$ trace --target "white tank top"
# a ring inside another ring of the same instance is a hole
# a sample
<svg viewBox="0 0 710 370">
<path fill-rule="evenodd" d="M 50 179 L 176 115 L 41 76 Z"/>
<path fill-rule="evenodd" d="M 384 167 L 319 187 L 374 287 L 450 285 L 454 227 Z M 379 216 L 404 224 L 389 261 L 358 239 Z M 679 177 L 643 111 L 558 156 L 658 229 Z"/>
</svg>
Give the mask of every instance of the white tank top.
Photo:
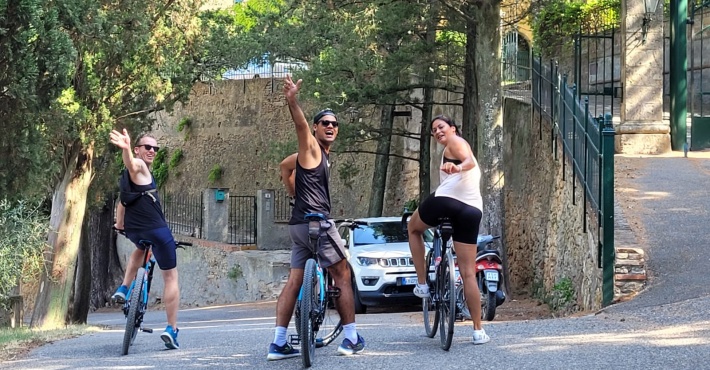
<svg viewBox="0 0 710 370">
<path fill-rule="evenodd" d="M 440 197 L 449 197 L 460 201 L 466 204 L 477 208 L 482 211 L 483 209 L 483 204 L 480 187 L 481 170 L 475 157 L 471 154 L 471 157 L 475 164 L 475 167 L 469 170 L 458 173 L 448 174 L 440 170 L 440 184 L 435 192 L 435 196 Z M 442 153 L 442 159 L 441 164 L 443 165 L 444 161 L 444 157 Z"/>
</svg>

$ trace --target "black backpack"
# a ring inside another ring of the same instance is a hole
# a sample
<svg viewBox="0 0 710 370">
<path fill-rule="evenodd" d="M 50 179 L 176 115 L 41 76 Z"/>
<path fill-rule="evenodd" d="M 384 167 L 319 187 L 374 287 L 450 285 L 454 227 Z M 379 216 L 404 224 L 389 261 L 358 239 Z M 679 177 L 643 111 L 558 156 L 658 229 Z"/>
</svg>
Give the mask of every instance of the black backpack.
<svg viewBox="0 0 710 370">
<path fill-rule="evenodd" d="M 121 203 L 124 207 L 128 207 L 137 201 L 141 197 L 145 195 L 149 196 L 154 202 L 158 201 L 152 193 L 157 192 L 157 189 L 152 189 L 147 191 L 141 192 L 133 192 L 131 188 L 130 175 L 128 170 L 124 169 L 119 180 L 120 199 Z"/>
</svg>

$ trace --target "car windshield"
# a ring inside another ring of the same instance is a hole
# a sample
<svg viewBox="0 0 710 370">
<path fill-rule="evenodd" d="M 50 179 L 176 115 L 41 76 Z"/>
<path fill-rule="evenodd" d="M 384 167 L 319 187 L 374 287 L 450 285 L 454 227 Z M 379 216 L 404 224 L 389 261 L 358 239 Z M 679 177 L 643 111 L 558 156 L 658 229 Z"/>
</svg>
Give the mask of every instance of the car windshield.
<svg viewBox="0 0 710 370">
<path fill-rule="evenodd" d="M 407 234 L 403 233 L 401 223 L 399 222 L 382 222 L 378 223 L 371 223 L 367 225 L 359 224 L 353 231 L 353 246 L 377 244 L 408 242 L 408 238 Z M 431 242 L 432 236 L 428 230 L 423 237 L 426 242 Z"/>
</svg>

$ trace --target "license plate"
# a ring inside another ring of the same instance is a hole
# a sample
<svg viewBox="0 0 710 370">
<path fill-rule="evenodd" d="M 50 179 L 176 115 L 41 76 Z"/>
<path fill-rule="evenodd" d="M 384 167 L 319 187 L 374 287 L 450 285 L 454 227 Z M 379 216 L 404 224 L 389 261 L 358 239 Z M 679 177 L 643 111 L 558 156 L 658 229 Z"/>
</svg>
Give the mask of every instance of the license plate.
<svg viewBox="0 0 710 370">
<path fill-rule="evenodd" d="M 485 271 L 485 277 L 487 281 L 496 281 L 496 283 L 499 279 L 499 275 L 497 271 Z"/>
<path fill-rule="evenodd" d="M 399 285 L 416 285 L 418 281 L 417 277 L 403 277 L 399 278 Z"/>
</svg>

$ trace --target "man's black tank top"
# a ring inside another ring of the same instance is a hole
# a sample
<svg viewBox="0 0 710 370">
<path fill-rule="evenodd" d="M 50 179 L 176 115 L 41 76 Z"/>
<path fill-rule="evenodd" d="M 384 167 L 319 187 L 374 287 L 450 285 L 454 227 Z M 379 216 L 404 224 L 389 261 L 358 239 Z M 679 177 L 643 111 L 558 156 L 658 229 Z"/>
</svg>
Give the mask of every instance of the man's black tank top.
<svg viewBox="0 0 710 370">
<path fill-rule="evenodd" d="M 124 223 L 125 230 L 140 231 L 157 229 L 167 226 L 161 205 L 160 199 L 157 192 L 153 192 L 148 194 L 143 195 L 133 203 L 125 208 Z M 136 185 L 129 179 L 130 188 L 132 192 L 144 192 L 149 190 L 156 189 L 156 183 L 153 176 L 151 184 L 145 185 Z"/>
<path fill-rule="evenodd" d="M 320 164 L 312 169 L 305 169 L 301 167 L 297 160 L 296 164 L 295 187 L 295 203 L 289 223 L 291 225 L 306 223 L 304 219 L 305 214 L 310 213 L 323 213 L 328 219 L 331 209 L 329 189 L 329 156 L 321 146 L 322 158 Z"/>
</svg>

